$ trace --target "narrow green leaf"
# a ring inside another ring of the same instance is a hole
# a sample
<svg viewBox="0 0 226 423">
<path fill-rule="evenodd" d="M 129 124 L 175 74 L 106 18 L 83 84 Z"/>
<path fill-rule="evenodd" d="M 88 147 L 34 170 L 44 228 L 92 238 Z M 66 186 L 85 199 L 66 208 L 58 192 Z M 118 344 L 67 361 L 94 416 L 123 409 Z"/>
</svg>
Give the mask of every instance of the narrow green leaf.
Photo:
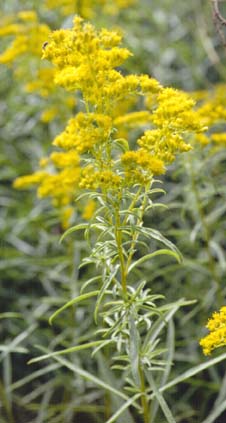
<svg viewBox="0 0 226 423">
<path fill-rule="evenodd" d="M 159 231 L 152 228 L 149 228 L 131 224 L 130 226 L 121 226 L 119 229 L 124 233 L 130 235 L 132 230 L 132 232 L 138 232 L 147 238 L 152 238 L 158 241 L 159 241 L 165 245 L 171 250 L 178 254 L 178 257 L 179 255 L 181 263 L 183 258 L 181 253 L 175 245 L 161 234 Z"/>
<path fill-rule="evenodd" d="M 77 352 L 86 349 L 94 347 L 100 345 L 105 341 L 101 340 L 98 340 L 100 341 L 95 341 L 84 344 L 78 345 L 79 346 L 72 347 L 62 350 L 55 352 L 49 353 L 33 359 L 29 360 L 28 364 L 32 364 L 50 358 L 60 355 L 69 354 L 67 353 Z"/>
<path fill-rule="evenodd" d="M 28 349 L 21 347 L 12 347 L 5 345 L 0 345 L 0 351 L 10 353 L 17 353 L 26 354 L 30 351 Z"/>
<path fill-rule="evenodd" d="M 214 403 L 214 404 L 213 408 L 216 409 L 218 405 L 220 405 L 221 404 L 224 399 L 225 401 L 226 395 L 225 396 L 226 392 L 226 371 L 224 375 L 224 376 L 221 382 L 220 391 L 219 389 L 218 395 Z"/>
<path fill-rule="evenodd" d="M 163 413 L 164 413 L 166 420 L 167 418 L 167 423 L 176 423 L 176 421 L 173 416 L 164 398 L 158 389 L 152 376 L 151 372 L 145 372 L 147 378 L 150 386 L 152 389 L 158 401 Z"/>
<path fill-rule="evenodd" d="M 166 238 L 158 231 L 154 229 L 150 228 L 145 228 L 152 238 L 153 238 L 160 241 L 161 242 L 165 245 L 170 249 L 174 251 L 180 257 L 180 261 L 181 263 L 183 258 L 182 255 L 176 246 L 170 241 Z"/>
<path fill-rule="evenodd" d="M 117 377 L 116 379 L 115 373 L 109 368 L 109 362 L 106 358 L 103 353 L 99 351 L 97 354 L 97 358 L 98 366 L 101 378 L 111 386 L 115 388 L 120 389 L 120 381 Z M 125 402 L 124 400 L 114 395 L 110 392 L 111 401 L 112 405 L 112 411 L 113 413 L 120 409 L 120 408 Z M 125 409 L 122 417 L 118 417 L 117 423 L 126 423 L 124 422 L 134 423 L 134 419 L 128 409 Z M 125 370 L 125 365 L 120 371 Z"/>
<path fill-rule="evenodd" d="M 153 343 L 157 338 L 161 331 L 181 306 L 181 303 L 177 302 L 171 310 L 169 310 L 167 314 L 159 317 L 159 318 L 153 325 L 149 330 L 146 335 L 143 344 L 143 348 L 146 349 L 149 343 Z"/>
<path fill-rule="evenodd" d="M 173 319 L 170 319 L 169 321 L 167 337 L 167 343 L 166 347 L 167 347 L 166 355 L 165 359 L 166 363 L 162 376 L 160 379 L 159 386 L 163 386 L 167 382 L 170 372 L 172 366 L 175 347 L 175 330 L 174 326 Z M 152 409 L 152 418 L 154 422 L 159 407 L 159 403 L 156 397 L 156 402 L 154 399 L 153 401 L 151 409 Z"/>
<path fill-rule="evenodd" d="M 97 296 L 99 292 L 99 290 L 95 291 L 94 291 L 84 294 L 83 294 L 73 299 L 68 302 L 63 306 L 57 310 L 50 316 L 49 320 L 49 324 L 51 325 L 54 319 L 63 311 L 67 308 L 71 306 L 87 299 L 94 296 Z"/>
<path fill-rule="evenodd" d="M 221 355 L 220 356 L 208 361 L 207 363 L 203 363 L 196 366 L 188 370 L 181 375 L 177 377 L 159 389 L 160 392 L 163 392 L 168 389 L 190 378 L 199 373 L 224 360 L 226 360 L 226 353 L 225 353 Z M 152 394 L 150 398 L 151 398 L 155 395 Z"/>
<path fill-rule="evenodd" d="M 221 218 L 221 216 L 225 213 L 226 209 L 226 204 L 222 204 L 214 209 L 205 219 L 206 219 L 206 223 L 209 225 L 214 223 Z"/>
<path fill-rule="evenodd" d="M 150 190 L 150 194 L 159 193 L 167 194 L 166 193 L 166 191 L 164 189 L 160 188 L 154 188 Z"/>
<path fill-rule="evenodd" d="M 93 351 L 91 355 L 92 355 L 92 357 L 99 352 L 100 352 L 101 349 L 105 347 L 105 346 L 111 344 L 109 343 L 116 342 L 110 339 L 104 341 L 103 341 L 102 340 L 102 344 L 98 345 Z"/>
<path fill-rule="evenodd" d="M 168 206 L 162 203 L 152 203 L 154 204 L 150 204 L 146 209 L 146 212 L 151 209 L 154 208 L 161 208 L 168 209 Z"/>
<path fill-rule="evenodd" d="M 10 318 L 8 319 L 14 318 L 18 318 L 23 319 L 23 317 L 20 313 L 12 312 L 7 312 L 3 313 L 0 313 L 0 319 L 1 319 Z"/>
<path fill-rule="evenodd" d="M 125 400 L 126 402 L 129 398 L 129 397 L 119 390 L 114 388 L 110 385 L 93 375 L 87 371 L 80 368 L 69 361 L 61 357 L 56 356 L 52 357 L 61 364 L 69 369 L 73 372 L 79 375 L 85 379 L 88 380 L 103 389 L 109 391 Z M 137 406 L 135 407 L 139 409 L 139 405 L 135 405 Z"/>
<path fill-rule="evenodd" d="M 107 420 L 106 423 L 112 423 L 116 422 L 119 416 L 130 406 L 142 395 L 139 393 L 134 396 L 126 401 L 117 411 L 115 414 L 110 417 L 111 418 Z"/>
<path fill-rule="evenodd" d="M 160 255 L 166 255 L 174 257 L 179 263 L 181 262 L 181 258 L 179 254 L 176 252 L 169 249 L 161 249 L 146 255 L 142 257 L 136 261 L 132 263 L 128 270 L 128 273 L 136 267 L 142 264 L 146 261 L 149 260 L 154 257 Z"/>
<path fill-rule="evenodd" d="M 118 146 L 123 152 L 125 152 L 129 150 L 129 145 L 127 140 L 123 138 L 119 138 L 119 139 L 114 140 L 114 144 Z"/>
<path fill-rule="evenodd" d="M 11 343 L 10 342 L 7 346 L 3 346 L 6 348 L 2 351 L 0 358 L 0 362 L 4 359 L 9 352 L 14 351 L 17 349 L 18 345 L 26 339 L 37 327 L 37 323 L 33 323 L 35 324 L 31 324 L 29 327 L 14 338 Z M 42 313 L 46 311 L 46 307 L 43 305 L 36 309 L 36 317 L 38 317 L 40 312 Z M 38 313 L 37 311 L 38 309 Z"/>
<path fill-rule="evenodd" d="M 89 225 L 89 223 L 82 223 L 84 224 L 80 224 L 72 227 L 65 231 L 64 233 L 61 237 L 59 241 L 60 243 L 70 234 L 76 231 L 81 230 L 87 229 L 87 228 Z"/>
<path fill-rule="evenodd" d="M 34 372 L 23 378 L 18 380 L 12 384 L 11 383 L 10 389 L 9 387 L 10 392 L 19 388 L 22 386 L 23 386 L 35 379 L 40 377 L 41 376 L 50 372 L 55 371 L 60 368 L 60 365 L 56 363 L 55 363 L 48 365 L 45 367 Z"/>
<path fill-rule="evenodd" d="M 102 275 L 98 275 L 100 276 L 96 276 L 92 278 L 91 278 L 85 282 L 84 283 L 81 288 L 81 292 L 80 290 L 81 294 L 87 287 L 88 286 L 92 283 L 101 279 L 102 279 Z"/>
<path fill-rule="evenodd" d="M 104 295 L 107 293 L 108 288 L 115 276 L 118 270 L 118 266 L 115 266 L 115 268 L 113 272 L 108 276 L 106 280 L 102 286 L 100 291 L 99 292 L 98 297 L 96 303 L 94 314 L 94 319 L 96 323 L 97 323 L 99 307 Z"/>
<path fill-rule="evenodd" d="M 130 357 L 131 369 L 134 380 L 137 385 L 139 385 L 139 352 L 140 340 L 139 335 L 133 316 L 133 311 L 131 310 L 129 321 L 130 341 L 129 340 L 130 349 L 129 353 Z"/>
</svg>

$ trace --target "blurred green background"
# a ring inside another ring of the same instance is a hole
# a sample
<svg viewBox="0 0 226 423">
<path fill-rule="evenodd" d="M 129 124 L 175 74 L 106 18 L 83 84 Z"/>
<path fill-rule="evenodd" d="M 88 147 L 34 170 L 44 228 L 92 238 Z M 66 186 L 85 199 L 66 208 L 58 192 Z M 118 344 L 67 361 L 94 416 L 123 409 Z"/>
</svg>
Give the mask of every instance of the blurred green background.
<svg viewBox="0 0 226 423">
<path fill-rule="evenodd" d="M 109 400 L 108 394 L 58 362 L 45 362 L 38 365 L 26 365 L 29 359 L 40 353 L 40 348 L 56 349 L 68 347 L 89 339 L 94 327 L 92 303 L 70 309 L 50 328 L 48 318 L 56 308 L 77 295 L 83 282 L 90 276 L 85 270 L 77 270 L 81 259 L 87 252 L 87 246 L 82 237 L 73 237 L 59 245 L 59 238 L 63 231 L 58 213 L 51 205 L 50 201 L 37 199 L 34 190 L 17 191 L 12 188 L 13 179 L 38 169 L 38 160 L 51 150 L 51 141 L 64 127 L 68 118 L 75 110 L 69 110 L 49 122 L 43 122 L 41 118 L 42 110 L 49 107 L 49 100 L 36 93 L 26 93 L 26 71 L 23 78 L 17 78 L 15 72 L 22 63 L 28 74 L 32 74 L 36 62 L 26 55 L 9 66 L 1 64 L 0 81 L 0 177 L 1 181 L 0 202 L 1 207 L 0 222 L 1 239 L 0 243 L 1 261 L 0 353 L 1 367 L 0 390 L 0 423 L 92 423 L 105 421 L 107 404 Z M 173 371 L 174 376 L 205 360 L 197 343 L 202 334 L 202 328 L 210 313 L 224 303 L 226 267 L 225 178 L 226 149 L 207 154 L 201 149 L 190 155 L 189 160 L 181 158 L 170 170 L 165 180 L 166 196 L 158 200 L 168 204 L 169 210 L 147 216 L 147 222 L 151 222 L 179 247 L 185 259 L 180 267 L 167 259 L 159 259 L 151 264 L 147 263 L 143 270 L 154 293 L 163 293 L 169 301 L 184 297 L 198 300 L 195 305 L 179 312 L 175 321 L 177 337 Z M 125 45 L 135 54 L 127 63 L 126 71 L 134 73 L 146 73 L 158 79 L 163 84 L 189 91 L 213 89 L 214 85 L 225 82 L 225 47 L 213 21 L 211 2 L 202 0 L 179 1 L 173 0 L 139 0 L 134 4 L 113 15 L 105 13 L 100 5 L 92 5 L 92 22 L 98 27 L 120 27 L 124 34 Z M 219 365 L 190 380 L 168 394 L 167 398 L 179 423 L 208 422 L 224 423 L 226 419 L 224 412 L 215 420 L 206 420 L 219 392 L 218 403 L 226 400 L 224 389 L 220 390 L 221 382 L 225 388 L 224 365 Z M 4 26 L 5 15 L 14 15 L 23 10 L 36 10 L 41 22 L 48 24 L 53 29 L 70 26 L 73 16 L 62 16 L 59 8 L 47 9 L 43 1 L 6 1 L 0 0 L 1 19 L 0 28 Z M 89 353 L 70 354 L 70 361 L 76 366 L 98 375 L 108 382 L 109 357 L 91 359 Z M 1 37 L 0 54 L 5 50 L 11 41 L 11 37 Z M 226 5 L 221 1 L 222 15 L 226 14 Z M 216 283 L 221 287 L 220 296 L 216 294 Z M 114 380 L 115 385 L 120 387 L 120 380 Z M 161 416 L 156 423 L 165 422 Z M 208 239 L 204 227 L 208 226 Z"/>
</svg>

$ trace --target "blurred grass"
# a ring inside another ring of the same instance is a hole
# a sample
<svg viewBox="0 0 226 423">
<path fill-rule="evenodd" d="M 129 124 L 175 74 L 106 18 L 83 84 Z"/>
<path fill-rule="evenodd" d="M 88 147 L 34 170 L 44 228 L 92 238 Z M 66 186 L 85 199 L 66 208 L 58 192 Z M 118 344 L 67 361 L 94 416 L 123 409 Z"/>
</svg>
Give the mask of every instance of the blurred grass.
<svg viewBox="0 0 226 423">
<path fill-rule="evenodd" d="M 38 161 L 50 148 L 50 142 L 63 126 L 62 122 L 56 121 L 47 125 L 40 122 L 40 115 L 44 105 L 35 94 L 27 94 L 13 78 L 12 70 L 2 66 L 0 77 L 0 166 L 1 192 L 0 198 L 1 306 L 1 363 L 0 401 L 2 405 L 0 415 L 2 423 L 56 423 L 103 422 L 111 401 L 113 410 L 117 406 L 109 396 L 93 384 L 68 371 L 59 363 L 50 363 L 28 366 L 27 361 L 39 353 L 36 344 L 54 350 L 68 347 L 88 339 L 95 328 L 92 315 L 93 303 L 66 311 L 53 327 L 49 327 L 48 318 L 56 308 L 77 295 L 82 284 L 91 274 L 78 270 L 80 259 L 86 252 L 87 246 L 81 238 L 72 238 L 59 246 L 59 239 L 62 232 L 57 215 L 48 202 L 37 200 L 34 192 L 17 192 L 12 189 L 12 181 L 19 175 L 28 173 L 36 169 Z M 120 13 L 117 17 L 97 16 L 94 22 L 99 26 L 120 26 L 125 34 L 125 42 L 134 53 L 134 57 L 129 60 L 127 69 L 135 73 L 146 72 L 157 78 L 164 84 L 190 90 L 202 89 L 225 80 L 225 50 L 213 24 L 209 2 L 198 0 L 183 2 L 172 0 L 153 1 L 141 0 L 136 6 Z M 215 275 L 209 266 L 208 252 L 193 187 L 187 159 L 176 164 L 166 182 L 167 195 L 160 199 L 171 207 L 160 215 L 151 214 L 146 220 L 175 242 L 184 255 L 184 264 L 179 266 L 166 259 L 159 258 L 147 264 L 142 269 L 155 293 L 164 293 L 170 301 L 183 296 L 189 299 L 198 298 L 197 305 L 179 312 L 175 320 L 177 337 L 173 371 L 173 376 L 204 360 L 198 345 L 201 329 L 209 312 L 220 306 L 220 300 L 216 298 Z M 204 158 L 201 151 L 191 158 L 195 182 L 203 211 L 210 234 L 210 247 L 214 260 L 214 268 L 222 288 L 222 304 L 224 300 L 225 257 L 225 151 L 209 158 Z M 200 422 L 207 416 L 219 390 L 224 370 L 224 364 L 220 364 L 210 369 L 167 394 L 167 399 L 179 423 Z M 42 18 L 55 27 L 66 23 L 52 12 L 45 15 L 41 1 L 0 1 L 2 15 L 31 7 L 39 10 Z M 106 378 L 99 362 L 90 358 L 89 352 L 69 356 L 72 363 L 88 371 Z M 107 356 L 107 367 L 111 359 Z M 174 401 L 179 396 L 181 401 Z"/>
</svg>

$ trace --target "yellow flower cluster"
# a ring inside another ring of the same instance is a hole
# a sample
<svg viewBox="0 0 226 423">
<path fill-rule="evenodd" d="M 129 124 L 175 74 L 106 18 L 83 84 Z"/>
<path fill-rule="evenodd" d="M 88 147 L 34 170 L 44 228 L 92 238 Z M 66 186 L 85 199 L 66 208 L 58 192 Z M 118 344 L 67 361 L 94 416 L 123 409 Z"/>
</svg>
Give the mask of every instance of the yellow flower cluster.
<svg viewBox="0 0 226 423">
<path fill-rule="evenodd" d="M 26 85 L 25 87 L 26 91 L 31 93 L 34 92 L 38 93 L 43 97 L 47 97 L 53 93 L 51 92 L 55 90 L 55 85 L 53 82 L 54 78 L 54 74 L 55 72 L 53 68 L 39 68 L 37 72 L 37 79 L 29 81 Z"/>
<path fill-rule="evenodd" d="M 165 164 L 174 160 L 176 153 L 187 151 L 191 148 L 184 139 L 190 132 L 203 130 L 193 110 L 194 101 L 186 94 L 170 88 L 163 88 L 155 79 L 145 75 L 123 75 L 117 68 L 132 54 L 129 50 L 121 47 L 121 33 L 104 29 L 97 31 L 90 23 L 86 23 L 79 17 L 75 17 L 73 28 L 54 31 L 50 36 L 43 51 L 43 58 L 51 61 L 55 66 L 55 82 L 70 91 L 79 91 L 86 108 L 86 112 L 81 111 L 74 117 L 70 119 L 64 131 L 55 138 L 53 144 L 64 152 L 51 154 L 50 161 L 54 166 L 54 174 L 40 179 L 38 194 L 44 196 L 48 195 L 60 199 L 57 204 L 65 204 L 65 194 L 69 205 L 72 197 L 78 189 L 100 190 L 105 193 L 113 191 L 119 195 L 120 190 L 129 189 L 136 184 L 144 185 L 150 183 L 154 175 L 159 175 L 165 173 Z M 123 127 L 126 138 L 128 129 L 142 125 L 149 128 L 137 141 L 139 148 L 134 151 L 130 148 L 128 139 L 119 138 Z M 146 97 L 149 110 L 137 111 L 135 106 L 141 96 Z M 19 179 L 18 183 L 22 188 L 23 180 Z M 136 109 L 128 112 L 131 105 Z M 44 160 L 44 166 L 49 165 L 48 161 Z M 74 163 L 73 154 L 77 155 Z M 80 166 L 77 159 L 80 155 Z"/>
<path fill-rule="evenodd" d="M 85 206 L 83 212 L 82 217 L 86 220 L 90 220 L 92 217 L 96 209 L 96 202 L 93 200 L 89 200 Z"/>
<path fill-rule="evenodd" d="M 226 84 L 219 84 L 213 89 L 209 91 L 195 92 L 193 96 L 198 102 L 197 115 L 202 123 L 208 127 L 211 133 L 207 134 L 199 134 L 195 136 L 195 140 L 203 146 L 210 144 L 216 148 L 224 148 L 226 144 L 226 136 L 225 129 L 224 125 L 226 117 L 226 101 L 225 94 Z"/>
<path fill-rule="evenodd" d="M 214 312 L 212 316 L 209 320 L 206 326 L 208 330 L 209 328 L 210 333 L 199 341 L 202 348 L 205 355 L 208 355 L 215 349 L 226 345 L 226 306 L 223 306 L 220 310 L 219 312 Z"/>
<path fill-rule="evenodd" d="M 162 89 L 160 85 L 156 80 L 145 75 L 130 75 L 124 76 L 118 71 L 114 69 L 121 65 L 132 54 L 129 50 L 120 46 L 122 35 L 115 31 L 109 31 L 105 29 L 98 31 L 89 23 L 84 24 L 82 18 L 76 17 L 74 20 L 74 25 L 72 29 L 62 29 L 52 33 L 46 46 L 43 53 L 43 58 L 50 60 L 56 67 L 55 82 L 70 91 L 80 90 L 86 102 L 94 106 L 98 112 L 100 111 L 112 115 L 112 111 L 120 100 L 125 100 L 131 96 L 139 92 L 143 94 L 157 92 Z"/>
<path fill-rule="evenodd" d="M 4 64 L 9 66 L 13 65 L 14 77 L 24 84 L 24 89 L 29 93 L 36 93 L 46 99 L 46 108 L 41 115 L 41 120 L 46 123 L 54 119 L 57 115 L 61 115 L 63 110 L 69 111 L 75 107 L 75 100 L 72 95 L 67 93 L 63 96 L 60 88 L 55 86 L 54 79 L 55 70 L 51 67 L 47 67 L 46 63 L 41 62 L 42 48 L 51 31 L 47 25 L 40 22 L 37 15 L 34 11 L 23 11 L 14 16 L 7 17 L 1 22 L 0 31 L 0 36 L 11 36 L 13 39 L 8 47 L 0 56 L 0 64 Z"/>
<path fill-rule="evenodd" d="M 182 135 L 176 132 L 172 131 L 170 127 L 165 127 L 165 128 L 149 130 L 145 131 L 144 135 L 138 140 L 138 144 L 143 148 L 149 151 L 150 153 L 155 155 L 162 160 L 167 163 L 172 163 L 175 159 L 175 154 L 181 152 L 187 152 L 192 148 L 190 144 L 187 144 L 184 140 Z"/>
<path fill-rule="evenodd" d="M 215 133 L 211 134 L 211 138 L 210 136 L 212 142 L 216 144 L 221 146 L 226 147 L 226 132 L 222 133 Z"/>
<path fill-rule="evenodd" d="M 199 116 L 202 120 L 204 125 L 209 127 L 221 121 L 225 122 L 226 116 L 226 104 L 225 91 L 226 87 L 225 84 L 218 84 L 216 88 L 208 93 L 204 92 L 202 96 L 199 96 L 200 102 L 197 112 Z M 195 98 L 195 93 L 194 96 Z"/>
<path fill-rule="evenodd" d="M 58 9 L 61 14 L 67 16 L 71 14 L 78 14 L 84 18 L 89 19 L 93 18 L 96 12 L 97 14 L 100 8 L 102 13 L 110 14 L 114 15 L 118 13 L 122 9 L 124 9 L 132 5 L 136 0 L 110 0 L 112 1 L 106 0 L 45 0 L 45 5 L 47 9 Z"/>
<path fill-rule="evenodd" d="M 82 189 L 96 190 L 100 188 L 102 191 L 111 190 L 116 190 L 122 187 L 122 177 L 115 173 L 111 170 L 106 169 L 101 171 L 97 170 L 91 165 L 89 165 L 84 168 L 81 175 L 81 178 L 79 186 Z"/>
<path fill-rule="evenodd" d="M 150 112 L 146 110 L 141 110 L 143 111 L 138 111 L 129 113 L 122 115 L 119 116 L 114 119 L 114 124 L 118 129 L 122 126 L 124 126 L 128 128 L 136 127 L 138 125 L 143 125 L 151 122 L 152 120 L 152 116 Z"/>
<path fill-rule="evenodd" d="M 103 30 L 98 34 L 90 23 L 83 24 L 81 18 L 76 17 L 74 21 L 74 27 L 70 30 L 60 30 L 53 32 L 43 53 L 43 57 L 53 62 L 57 68 L 55 79 L 56 83 L 71 91 L 78 90 L 82 91 L 85 101 L 89 102 L 103 108 L 104 98 L 122 96 L 120 92 L 127 81 L 122 77 L 120 73 L 114 70 L 115 67 L 121 65 L 124 60 L 132 54 L 126 49 L 118 47 L 121 40 L 121 35 L 116 32 L 112 31 Z"/>
<path fill-rule="evenodd" d="M 188 151 L 192 148 L 191 145 L 185 142 L 187 134 L 194 132 L 201 132 L 206 128 L 201 124 L 197 113 L 193 110 L 194 102 L 189 95 L 181 91 L 171 88 L 162 89 L 157 95 L 156 98 L 157 107 L 153 105 L 153 100 L 150 102 L 150 95 L 147 99 L 147 103 L 153 110 L 151 118 L 154 128 L 146 131 L 142 137 L 137 141 L 139 145 L 166 163 L 169 163 L 175 160 L 175 154 Z"/>
<path fill-rule="evenodd" d="M 53 142 L 53 144 L 60 148 L 69 149 L 74 148 L 80 154 L 89 151 L 98 143 L 106 141 L 109 138 L 112 127 L 112 122 L 110 117 L 106 115 L 94 113 L 85 113 L 79 112 L 75 117 L 70 119 L 65 129 L 61 134 L 57 136 Z"/>
<path fill-rule="evenodd" d="M 41 114 L 40 120 L 45 123 L 51 122 L 57 116 L 59 111 L 57 107 L 56 106 L 52 106 L 44 110 Z"/>
<path fill-rule="evenodd" d="M 193 110 L 195 103 L 191 97 L 187 93 L 171 88 L 166 88 L 160 92 L 157 97 L 158 108 L 154 111 L 153 116 L 153 121 L 156 126 L 163 128 L 170 126 L 176 131 L 178 130 L 189 131 L 195 131 L 200 130 L 200 122 Z"/>
<path fill-rule="evenodd" d="M 71 217 L 73 216 L 74 208 L 72 207 L 66 207 L 62 209 L 60 213 L 60 219 L 62 227 L 64 230 L 68 229 L 68 228 L 70 224 Z"/>
<path fill-rule="evenodd" d="M 153 155 L 150 155 L 150 153 L 143 149 L 139 149 L 135 151 L 129 151 L 123 154 L 121 157 L 122 164 L 126 171 L 126 179 L 131 183 L 138 183 L 144 184 L 150 180 L 150 175 L 159 175 L 165 172 L 164 162 Z"/>
<path fill-rule="evenodd" d="M 40 166 L 48 169 L 35 172 L 34 174 L 23 176 L 16 179 L 13 186 L 18 189 L 29 187 L 33 185 L 38 185 L 38 196 L 42 198 L 45 197 L 51 197 L 52 199 L 53 205 L 58 207 L 67 206 L 72 203 L 80 179 L 80 160 L 78 154 L 73 150 L 65 152 L 55 152 L 51 154 L 49 158 L 42 159 L 40 162 Z"/>
<path fill-rule="evenodd" d="M 42 46 L 45 41 L 48 37 L 50 32 L 50 28 L 46 25 L 39 22 L 36 13 L 32 11 L 24 11 L 18 13 L 16 19 L 12 17 L 7 19 L 7 24 L 3 21 L 0 28 L 0 36 L 14 36 L 14 38 L 10 45 L 0 56 L 0 63 L 5 64 L 9 64 L 15 61 L 19 57 L 27 53 L 31 54 L 32 56 L 36 56 L 41 57 L 42 50 Z"/>
</svg>

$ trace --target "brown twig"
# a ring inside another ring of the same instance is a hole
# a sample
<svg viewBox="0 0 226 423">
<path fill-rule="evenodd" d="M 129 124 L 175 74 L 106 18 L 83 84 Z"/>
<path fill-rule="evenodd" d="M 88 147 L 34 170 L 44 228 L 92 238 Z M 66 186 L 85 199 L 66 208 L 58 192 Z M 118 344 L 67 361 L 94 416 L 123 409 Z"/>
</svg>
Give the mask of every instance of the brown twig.
<svg viewBox="0 0 226 423">
<path fill-rule="evenodd" d="M 225 25 L 226 27 L 226 20 L 222 15 L 219 8 L 219 0 L 212 0 L 214 16 L 221 24 L 221 25 Z"/>
<path fill-rule="evenodd" d="M 226 46 L 226 40 L 224 32 L 222 31 L 222 27 L 226 26 L 226 20 L 222 15 L 219 8 L 219 1 L 225 1 L 223 0 L 210 0 L 212 1 L 213 13 L 213 19 L 215 23 L 217 31 L 221 39 L 224 46 L 225 48 Z"/>
</svg>

